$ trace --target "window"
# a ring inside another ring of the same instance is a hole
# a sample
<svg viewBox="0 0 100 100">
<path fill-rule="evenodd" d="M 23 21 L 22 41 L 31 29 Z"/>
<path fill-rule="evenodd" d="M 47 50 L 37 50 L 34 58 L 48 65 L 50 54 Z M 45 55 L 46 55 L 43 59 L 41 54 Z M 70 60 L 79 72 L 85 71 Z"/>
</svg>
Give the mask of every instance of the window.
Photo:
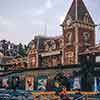
<svg viewBox="0 0 100 100">
<path fill-rule="evenodd" d="M 48 58 L 42 58 L 42 65 L 43 67 L 48 66 Z"/>
<path fill-rule="evenodd" d="M 88 32 L 84 32 L 83 34 L 83 38 L 84 44 L 85 46 L 89 46 L 89 38 L 90 36 Z"/>
<path fill-rule="evenodd" d="M 66 56 L 67 64 L 73 64 L 74 59 L 73 58 L 73 52 L 70 51 L 66 53 Z"/>
<path fill-rule="evenodd" d="M 100 61 L 100 56 L 96 56 L 96 62 L 99 63 Z"/>
<path fill-rule="evenodd" d="M 69 32 L 66 34 L 66 43 L 67 45 L 71 45 L 72 43 L 72 34 L 73 33 Z"/>
<path fill-rule="evenodd" d="M 36 62 L 36 57 L 34 55 L 32 58 L 32 66 L 35 66 Z"/>
<path fill-rule="evenodd" d="M 51 41 L 52 49 L 56 49 L 56 42 L 53 40 Z"/>
<path fill-rule="evenodd" d="M 57 65 L 57 58 L 58 57 L 54 56 L 52 58 L 52 64 L 53 66 Z"/>
</svg>

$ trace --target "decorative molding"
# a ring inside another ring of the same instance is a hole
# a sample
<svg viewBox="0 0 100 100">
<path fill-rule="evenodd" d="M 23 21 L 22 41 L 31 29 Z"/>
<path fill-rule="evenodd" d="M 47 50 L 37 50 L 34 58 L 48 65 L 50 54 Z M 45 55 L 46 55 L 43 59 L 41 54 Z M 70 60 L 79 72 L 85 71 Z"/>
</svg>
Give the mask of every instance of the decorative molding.
<svg viewBox="0 0 100 100">
<path fill-rule="evenodd" d="M 72 32 L 68 31 L 70 32 L 67 32 L 66 37 L 66 46 L 68 46 L 72 45 Z"/>
<path fill-rule="evenodd" d="M 72 21 L 74 22 L 69 26 L 66 25 L 66 23 L 63 27 L 64 30 L 71 29 L 75 28 L 77 24 L 78 28 L 79 27 L 88 29 L 95 30 L 95 26 L 89 23 L 84 23 L 79 21 L 79 22 Z"/>
<path fill-rule="evenodd" d="M 48 56 L 61 54 L 61 51 L 51 51 L 53 52 L 41 53 L 39 54 L 43 57 Z"/>
</svg>

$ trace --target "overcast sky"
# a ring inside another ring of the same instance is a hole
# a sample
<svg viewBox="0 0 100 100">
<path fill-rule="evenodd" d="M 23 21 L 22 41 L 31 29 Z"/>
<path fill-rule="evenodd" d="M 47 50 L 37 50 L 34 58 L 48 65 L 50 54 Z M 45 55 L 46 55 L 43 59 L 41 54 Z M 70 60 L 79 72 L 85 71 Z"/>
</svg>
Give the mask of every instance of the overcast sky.
<svg viewBox="0 0 100 100">
<path fill-rule="evenodd" d="M 0 40 L 2 39 L 6 39 L 16 43 L 22 42 L 23 43 L 28 43 L 34 36 L 34 35 L 39 33 L 43 35 L 47 35 L 43 33 L 47 33 L 50 36 L 57 36 L 62 34 L 62 32 L 60 26 L 59 26 L 68 10 L 72 2 L 72 0 L 0 0 Z M 96 24 L 99 24 L 100 22 L 100 0 L 84 0 L 85 3 Z M 98 35 L 96 34 L 96 41 L 99 41 L 100 39 L 100 31 L 96 30 L 97 31 L 95 32 L 99 34 Z"/>
</svg>

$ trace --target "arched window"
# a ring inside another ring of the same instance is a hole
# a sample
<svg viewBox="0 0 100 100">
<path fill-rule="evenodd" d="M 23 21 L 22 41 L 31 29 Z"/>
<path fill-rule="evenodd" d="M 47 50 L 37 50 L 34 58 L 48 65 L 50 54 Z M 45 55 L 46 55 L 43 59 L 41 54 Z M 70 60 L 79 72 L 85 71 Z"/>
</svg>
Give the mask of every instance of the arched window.
<svg viewBox="0 0 100 100">
<path fill-rule="evenodd" d="M 89 41 L 90 35 L 88 32 L 84 32 L 83 35 L 83 37 L 84 45 L 87 46 L 89 45 Z"/>
<path fill-rule="evenodd" d="M 66 53 L 67 64 L 73 64 L 74 60 L 73 56 L 74 58 L 74 55 L 72 51 L 70 51 Z"/>
<path fill-rule="evenodd" d="M 67 45 L 71 45 L 72 43 L 72 32 L 68 32 L 66 35 L 66 43 Z"/>
<path fill-rule="evenodd" d="M 53 39 L 51 42 L 52 46 L 52 49 L 56 49 L 56 43 Z"/>
</svg>

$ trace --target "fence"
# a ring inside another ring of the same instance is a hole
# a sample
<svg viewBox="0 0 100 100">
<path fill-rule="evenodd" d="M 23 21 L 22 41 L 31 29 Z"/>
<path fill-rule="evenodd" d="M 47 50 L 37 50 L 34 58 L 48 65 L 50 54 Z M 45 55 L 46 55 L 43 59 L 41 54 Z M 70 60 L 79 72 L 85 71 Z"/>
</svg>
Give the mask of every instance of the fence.
<svg viewBox="0 0 100 100">
<path fill-rule="evenodd" d="M 100 98 L 100 94 L 99 94 L 95 92 L 81 92 L 80 91 L 81 95 L 77 94 L 75 94 L 75 91 L 66 91 L 66 96 L 67 96 L 72 100 L 74 99 L 73 98 L 77 97 L 76 98 L 76 99 L 73 100 L 76 100 L 84 99 L 87 100 L 97 100 L 98 99 L 99 100 Z M 53 91 L 49 92 L 32 92 L 32 93 L 34 96 L 35 98 L 36 96 L 40 99 L 38 100 L 45 100 L 43 99 L 47 100 L 61 100 L 60 96 L 56 96 L 56 94 L 55 96 L 56 92 L 51 92 Z M 49 98 L 50 99 L 48 99 L 48 98 Z M 37 99 L 36 98 L 36 100 L 37 100 Z"/>
<path fill-rule="evenodd" d="M 4 94 L 6 98 L 12 98 L 14 99 L 6 99 L 9 100 L 15 100 L 14 97 L 15 98 L 19 98 L 17 99 L 16 100 L 62 100 L 61 99 L 60 95 L 56 95 L 56 92 L 55 91 L 51 91 L 47 92 L 49 91 L 46 92 L 32 91 L 17 90 L 16 91 L 10 90 L 9 90 L 0 90 L 0 97 L 3 98 Z M 82 99 L 87 100 L 98 100 L 96 99 L 100 100 L 100 93 L 94 92 L 79 92 L 82 94 L 75 94 L 75 91 L 66 91 L 65 94 L 67 96 L 72 100 L 74 99 L 72 98 L 77 98 L 73 100 L 78 100 L 82 98 Z M 25 99 L 26 98 L 28 99 Z"/>
</svg>

